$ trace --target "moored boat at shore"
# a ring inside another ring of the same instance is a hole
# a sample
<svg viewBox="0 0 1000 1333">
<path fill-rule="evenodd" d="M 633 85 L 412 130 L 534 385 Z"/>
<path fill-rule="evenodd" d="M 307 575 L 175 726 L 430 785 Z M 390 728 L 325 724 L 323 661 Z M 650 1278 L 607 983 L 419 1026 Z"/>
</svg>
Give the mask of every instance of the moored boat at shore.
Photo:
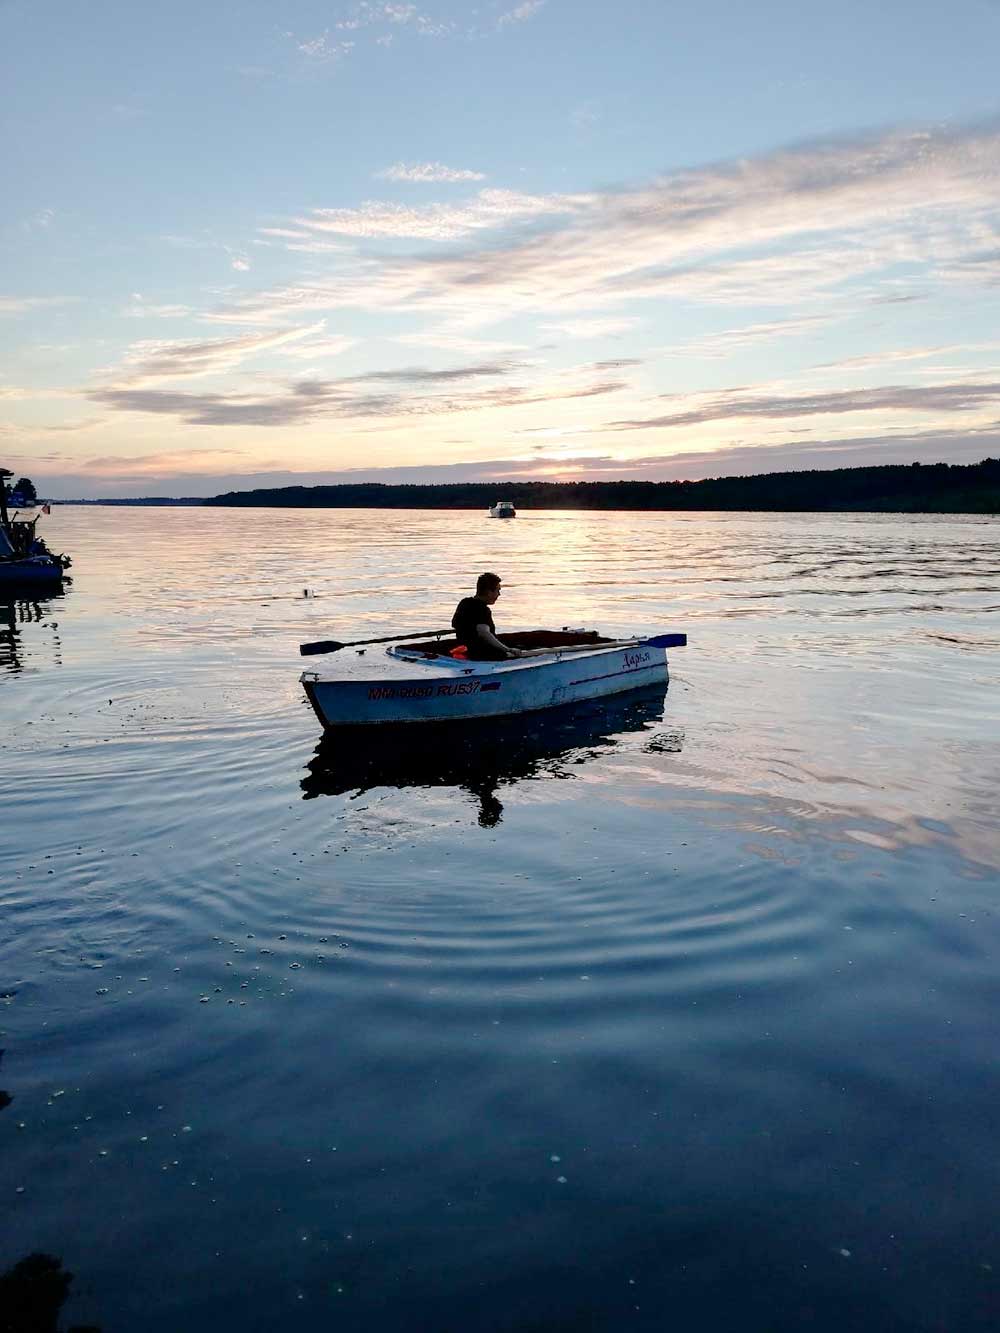
<svg viewBox="0 0 1000 1333">
<path fill-rule="evenodd" d="M 443 630 L 439 639 L 428 641 L 396 640 L 380 651 L 361 644 L 302 645 L 303 653 L 346 650 L 328 669 L 306 670 L 300 678 L 310 703 L 325 727 L 434 722 L 509 716 L 577 703 L 669 681 L 666 648 L 685 645 L 685 634 L 663 634 L 649 638 L 611 639 L 589 630 L 536 630 L 504 634 L 504 643 L 530 655 L 498 661 L 474 661 L 450 655 L 458 643 Z"/>
<path fill-rule="evenodd" d="M 69 557 L 52 553 L 36 531 L 36 524 L 41 513 L 48 513 L 48 503 L 37 510 L 33 501 L 8 491 L 5 479 L 13 474 L 8 470 L 0 467 L 0 588 L 28 586 L 33 587 L 56 587 L 62 584 L 71 563 Z M 19 507 L 9 513 L 8 501 L 16 501 Z"/>
</svg>

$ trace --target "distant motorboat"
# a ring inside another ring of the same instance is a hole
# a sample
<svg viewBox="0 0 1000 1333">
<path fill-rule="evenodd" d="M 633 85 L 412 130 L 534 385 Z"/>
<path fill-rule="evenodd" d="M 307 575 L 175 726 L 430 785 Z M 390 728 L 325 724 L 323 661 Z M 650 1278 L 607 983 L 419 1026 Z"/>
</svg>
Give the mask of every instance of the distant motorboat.
<svg viewBox="0 0 1000 1333">
<path fill-rule="evenodd" d="M 493 518 L 507 519 L 516 517 L 516 510 L 514 504 L 509 501 L 499 501 L 489 509 L 489 516 Z"/>
</svg>

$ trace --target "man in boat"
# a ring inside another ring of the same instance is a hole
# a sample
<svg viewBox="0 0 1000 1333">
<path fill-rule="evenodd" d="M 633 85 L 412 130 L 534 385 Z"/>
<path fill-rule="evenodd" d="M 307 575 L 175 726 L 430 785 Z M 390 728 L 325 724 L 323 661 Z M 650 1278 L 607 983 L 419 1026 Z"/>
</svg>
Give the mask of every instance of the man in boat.
<svg viewBox="0 0 1000 1333">
<path fill-rule="evenodd" d="M 459 603 L 452 618 L 452 623 L 458 642 L 466 648 L 468 660 L 489 661 L 520 657 L 526 655 L 523 651 L 506 645 L 496 636 L 494 623 L 490 607 L 496 603 L 501 591 L 501 577 L 491 572 L 485 572 L 478 577 L 475 596 L 463 598 Z"/>
</svg>

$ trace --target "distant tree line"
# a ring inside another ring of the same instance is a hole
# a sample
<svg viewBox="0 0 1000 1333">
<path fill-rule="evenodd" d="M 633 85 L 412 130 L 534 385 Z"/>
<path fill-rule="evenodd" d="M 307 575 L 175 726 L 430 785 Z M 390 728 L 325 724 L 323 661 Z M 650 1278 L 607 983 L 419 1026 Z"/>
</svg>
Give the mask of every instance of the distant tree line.
<svg viewBox="0 0 1000 1333">
<path fill-rule="evenodd" d="M 680 510 L 918 512 L 1000 513 L 1000 458 L 969 465 L 938 463 L 847 468 L 825 471 L 804 471 L 669 482 L 619 481 L 571 482 L 520 481 L 499 483 L 391 484 L 371 482 L 321 486 L 297 486 L 226 493 L 203 501 L 206 505 L 260 507 L 485 509 L 501 498 L 528 509 L 673 511 Z"/>
</svg>

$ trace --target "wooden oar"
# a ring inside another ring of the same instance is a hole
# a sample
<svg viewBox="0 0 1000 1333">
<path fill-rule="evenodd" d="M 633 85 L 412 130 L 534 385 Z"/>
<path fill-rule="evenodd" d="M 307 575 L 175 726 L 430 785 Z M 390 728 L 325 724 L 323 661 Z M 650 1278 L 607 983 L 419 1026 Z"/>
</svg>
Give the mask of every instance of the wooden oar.
<svg viewBox="0 0 1000 1333">
<path fill-rule="evenodd" d="M 680 632 L 647 638 L 605 642 L 592 642 L 583 644 L 524 650 L 522 655 L 539 656 L 570 651 L 596 651 L 638 646 L 661 647 L 677 647 L 686 645 L 688 637 Z M 300 644 L 300 654 L 304 656 L 332 653 L 347 647 L 384 643 L 407 642 L 428 638 L 454 634 L 451 628 L 401 635 L 394 635 L 363 640 L 342 642 L 331 640 Z"/>
<path fill-rule="evenodd" d="M 384 637 L 363 640 L 342 642 L 334 640 L 318 641 L 300 644 L 300 654 L 304 656 L 332 653 L 347 647 L 394 642 L 406 642 L 420 639 L 454 634 L 454 630 L 449 628 L 423 632 L 417 632 L 401 635 L 397 634 Z"/>
<path fill-rule="evenodd" d="M 556 655 L 568 652 L 604 651 L 634 647 L 648 647 L 661 648 L 685 646 L 688 640 L 685 633 L 669 633 L 644 639 L 635 638 L 627 640 L 609 641 L 521 650 L 520 656 L 541 656 Z"/>
</svg>

